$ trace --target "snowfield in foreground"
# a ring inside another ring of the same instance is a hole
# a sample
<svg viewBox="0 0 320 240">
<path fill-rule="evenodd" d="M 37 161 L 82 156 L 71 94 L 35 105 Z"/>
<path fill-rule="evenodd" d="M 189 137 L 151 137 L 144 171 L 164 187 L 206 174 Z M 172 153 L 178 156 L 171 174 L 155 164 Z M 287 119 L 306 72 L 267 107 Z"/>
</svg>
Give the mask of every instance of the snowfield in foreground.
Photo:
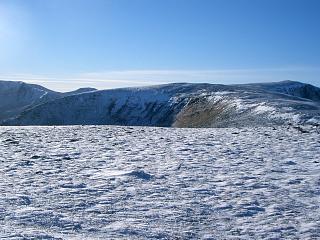
<svg viewBox="0 0 320 240">
<path fill-rule="evenodd" d="M 320 142 L 319 129 L 310 128 L 304 133 L 292 127 L 263 128 L 189 129 L 134 127 L 88 126 L 71 126 L 67 127 L 0 127 L 0 239 L 187 239 L 320 239 Z"/>
</svg>

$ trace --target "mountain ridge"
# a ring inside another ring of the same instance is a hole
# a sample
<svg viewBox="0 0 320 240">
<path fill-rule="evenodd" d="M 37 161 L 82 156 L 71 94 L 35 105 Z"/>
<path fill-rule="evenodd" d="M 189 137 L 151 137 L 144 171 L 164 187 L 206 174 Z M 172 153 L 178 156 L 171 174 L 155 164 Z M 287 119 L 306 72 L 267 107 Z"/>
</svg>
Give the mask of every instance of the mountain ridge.
<svg viewBox="0 0 320 240">
<path fill-rule="evenodd" d="M 54 96 L 50 99 L 30 106 L 25 108 L 13 117 L 2 120 L 2 125 L 128 125 L 174 127 L 238 127 L 268 125 L 297 124 L 320 124 L 320 88 L 311 85 L 293 81 L 280 81 L 282 82 L 226 85 L 202 83 L 197 84 L 189 83 L 176 83 L 143 87 L 111 89 L 107 90 L 98 90 L 87 88 L 80 92 L 74 91 L 64 95 Z M 52 92 L 46 92 L 50 96 Z"/>
<path fill-rule="evenodd" d="M 1 98 L 0 107 L 0 122 L 6 119 L 10 118 L 15 117 L 20 114 L 24 111 L 32 108 L 38 105 L 67 96 L 83 93 L 84 92 L 96 90 L 92 88 L 81 88 L 74 91 L 64 93 L 51 90 L 40 85 L 34 84 L 30 84 L 20 81 L 4 81 L 0 80 L 0 100 Z"/>
</svg>

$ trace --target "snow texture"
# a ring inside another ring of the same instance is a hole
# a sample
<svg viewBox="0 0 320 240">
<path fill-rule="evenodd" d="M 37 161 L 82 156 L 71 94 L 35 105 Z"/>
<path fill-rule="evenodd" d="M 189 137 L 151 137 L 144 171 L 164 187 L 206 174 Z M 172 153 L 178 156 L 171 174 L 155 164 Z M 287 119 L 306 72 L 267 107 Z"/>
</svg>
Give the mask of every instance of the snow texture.
<svg viewBox="0 0 320 240">
<path fill-rule="evenodd" d="M 7 239 L 320 239 L 320 147 L 319 128 L 301 127 L 223 128 L 213 129 L 94 126 L 66 126 L 62 127 L 0 127 L 0 239 Z M 259 107 L 258 111 L 268 111 L 271 109 Z"/>
</svg>

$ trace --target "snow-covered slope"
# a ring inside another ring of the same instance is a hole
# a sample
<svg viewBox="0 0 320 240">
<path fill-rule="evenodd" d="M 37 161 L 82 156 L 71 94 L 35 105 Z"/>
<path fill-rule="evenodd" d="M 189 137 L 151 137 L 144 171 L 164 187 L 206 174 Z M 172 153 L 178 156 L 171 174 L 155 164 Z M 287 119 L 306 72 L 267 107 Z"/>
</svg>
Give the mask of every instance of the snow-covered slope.
<svg viewBox="0 0 320 240">
<path fill-rule="evenodd" d="M 75 95 L 63 98 L 43 104 L 24 113 L 16 119 L 9 122 L 13 124 L 24 125 L 59 125 L 82 124 L 106 124 L 129 125 L 161 125 L 168 126 L 172 121 L 172 114 L 170 106 L 168 105 L 171 96 L 157 89 L 121 89 L 115 90 L 96 91 L 91 93 L 86 93 L 79 95 Z"/>
<path fill-rule="evenodd" d="M 286 81 L 277 83 L 261 84 L 234 85 L 227 91 L 212 91 L 208 89 L 200 94 L 194 94 L 188 103 L 177 116 L 173 126 L 179 126 L 186 127 L 190 126 L 197 127 L 230 127 L 257 126 L 291 124 L 302 124 L 306 123 L 319 124 L 320 110 L 320 103 L 304 97 L 306 93 L 308 97 L 313 96 L 312 93 L 319 93 L 320 89 L 310 85 L 310 92 L 305 90 L 304 94 L 298 95 L 298 91 L 287 91 L 287 89 L 292 89 L 293 82 Z"/>
<path fill-rule="evenodd" d="M 5 121 L 5 125 L 58 125 L 91 124 L 130 125 L 153 126 L 198 127 L 228 127 L 289 124 L 302 123 L 318 124 L 320 113 L 320 89 L 310 85 L 289 81 L 284 82 L 257 84 L 233 85 L 199 84 L 178 83 L 138 88 L 130 88 L 96 91 L 64 97 L 38 105 L 21 113 L 18 117 Z"/>
<path fill-rule="evenodd" d="M 312 85 L 294 81 L 287 80 L 285 81 L 266 83 L 240 85 L 237 86 L 246 86 L 250 88 L 251 89 L 257 89 L 266 90 L 272 92 L 277 92 L 301 98 L 309 99 L 315 101 L 320 101 L 320 88 L 318 88 Z"/>
<path fill-rule="evenodd" d="M 24 111 L 38 105 L 63 97 L 67 96 L 95 90 L 91 88 L 85 88 L 76 90 L 76 91 L 64 93 L 56 92 L 35 84 L 28 84 L 23 82 L 7 81 L 0 81 L 0 121 L 8 118 L 15 117 Z"/>
<path fill-rule="evenodd" d="M 15 116 L 21 112 L 28 107 L 35 105 L 39 102 L 44 100 L 53 99 L 59 97 L 59 93 L 54 92 L 37 85 L 32 85 L 21 82 L 4 81 L 0 81 L 0 99 L 1 97 L 0 106 L 0 119 L 4 119 Z"/>
</svg>

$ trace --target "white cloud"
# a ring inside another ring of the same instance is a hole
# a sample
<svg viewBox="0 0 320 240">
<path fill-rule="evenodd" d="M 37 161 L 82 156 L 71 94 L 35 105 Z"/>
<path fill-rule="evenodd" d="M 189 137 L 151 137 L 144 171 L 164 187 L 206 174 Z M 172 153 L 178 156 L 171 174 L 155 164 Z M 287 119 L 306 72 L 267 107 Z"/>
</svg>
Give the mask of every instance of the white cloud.
<svg viewBox="0 0 320 240">
<path fill-rule="evenodd" d="M 167 82 L 186 81 L 186 82 L 193 81 L 229 81 L 233 81 L 244 80 L 248 77 L 248 80 L 253 79 L 257 80 L 265 77 L 284 76 L 290 76 L 293 74 L 313 72 L 320 72 L 320 68 L 302 67 L 286 67 L 282 68 L 276 68 L 254 69 L 231 69 L 209 70 L 136 70 L 114 71 L 100 72 L 86 73 L 81 75 L 86 78 L 101 79 L 122 79 L 131 80 L 136 79 L 148 81 L 152 81 L 153 80 L 162 82 L 163 81 Z"/>
<path fill-rule="evenodd" d="M 4 80 L 14 80 L 40 84 L 50 88 L 62 91 L 72 90 L 79 87 L 94 87 L 100 89 L 149 85 L 177 82 L 205 82 L 212 83 L 231 84 L 255 82 L 276 81 L 285 80 L 310 81 L 310 83 L 318 85 L 315 78 L 319 76 L 320 68 L 312 67 L 286 67 L 282 68 L 250 69 L 232 69 L 210 70 L 134 70 L 112 71 L 108 71 L 85 73 L 65 75 L 45 74 L 40 75 L 22 74 L 0 74 L 0 78 Z"/>
</svg>

